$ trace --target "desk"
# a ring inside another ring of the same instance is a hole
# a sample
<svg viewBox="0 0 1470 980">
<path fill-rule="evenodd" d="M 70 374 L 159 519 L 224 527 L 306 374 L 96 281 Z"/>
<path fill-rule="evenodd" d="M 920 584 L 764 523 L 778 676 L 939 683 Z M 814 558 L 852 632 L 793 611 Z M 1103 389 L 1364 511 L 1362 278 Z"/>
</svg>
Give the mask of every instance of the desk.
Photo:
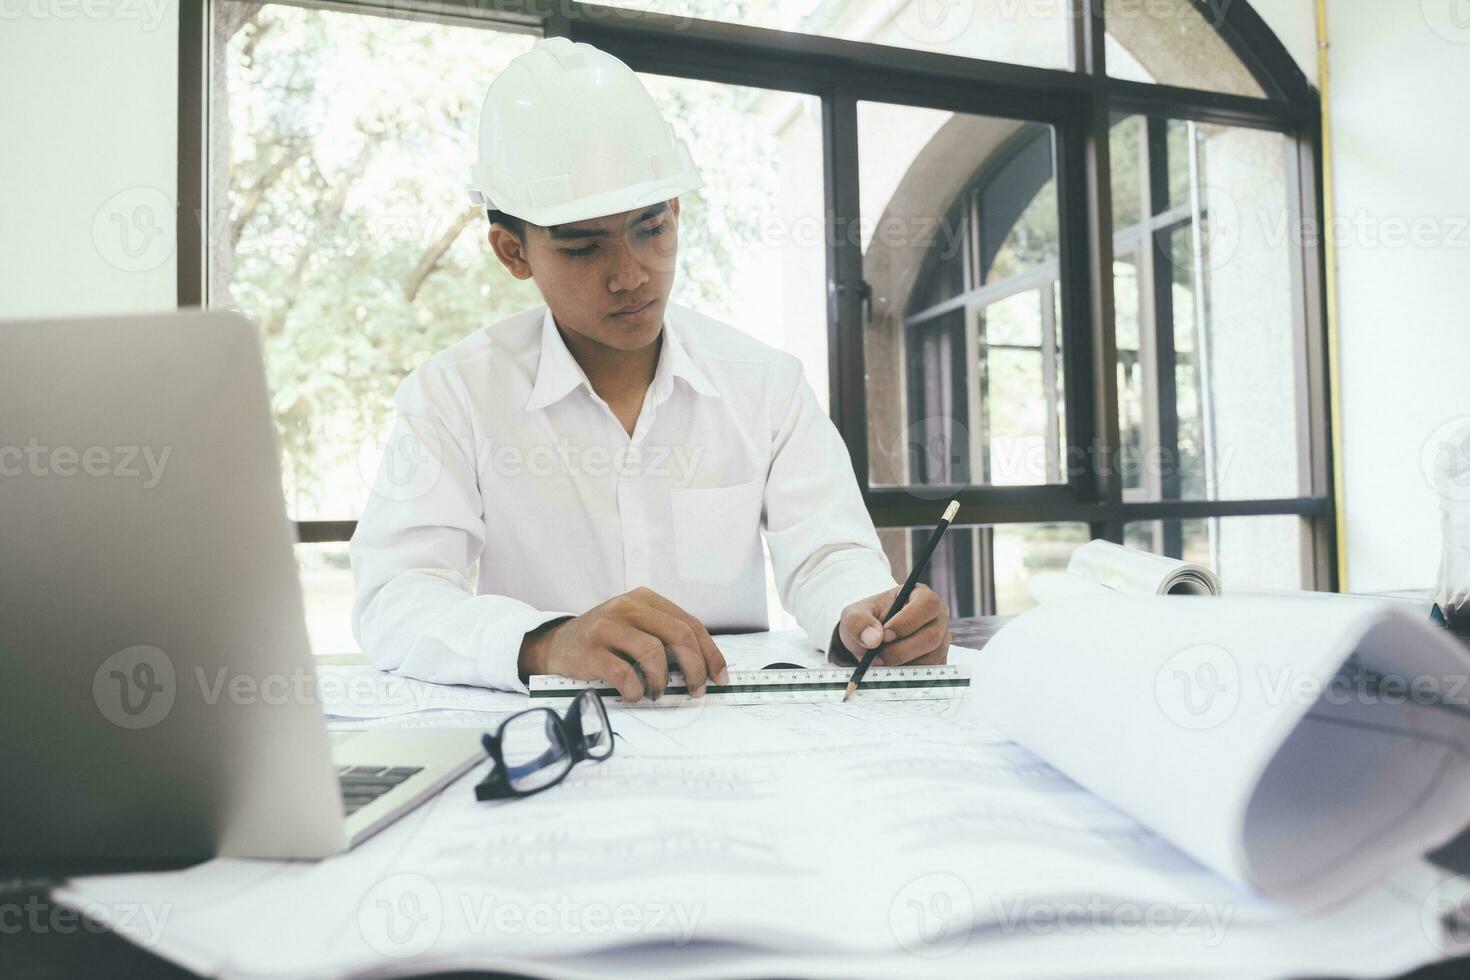
<svg viewBox="0 0 1470 980">
<path fill-rule="evenodd" d="M 0 978 L 68 978 L 82 976 L 106 976 L 127 980 L 147 978 L 186 978 L 192 975 L 111 934 L 87 931 L 70 911 L 51 904 L 47 898 L 49 882 L 40 877 L 16 878 L 16 869 L 0 869 L 0 910 L 8 910 L 0 920 L 0 927 L 8 930 L 0 938 Z M 951 630 L 955 644 L 980 649 L 1005 622 L 1005 618 L 983 617 L 953 620 Z M 1457 839 L 1429 856 L 1438 864 L 1459 873 L 1470 873 L 1470 828 Z M 1409 975 L 1414 980 L 1456 980 L 1470 974 L 1470 958 L 1430 966 Z M 58 917 L 56 928 L 37 931 L 24 926 L 36 908 L 43 921 L 53 913 Z M 23 926 L 18 933 L 9 932 L 19 920 Z M 462 976 L 466 974 L 444 974 L 440 976 Z"/>
</svg>

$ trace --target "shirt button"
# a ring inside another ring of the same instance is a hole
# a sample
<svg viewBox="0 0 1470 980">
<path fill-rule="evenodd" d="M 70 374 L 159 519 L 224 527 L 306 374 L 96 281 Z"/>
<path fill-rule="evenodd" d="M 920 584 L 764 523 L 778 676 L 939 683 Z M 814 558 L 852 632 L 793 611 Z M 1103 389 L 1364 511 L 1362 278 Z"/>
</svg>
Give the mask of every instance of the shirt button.
<svg viewBox="0 0 1470 980">
<path fill-rule="evenodd" d="M 640 562 L 643 558 L 643 553 L 640 549 L 634 548 L 629 555 L 634 562 Z"/>
</svg>

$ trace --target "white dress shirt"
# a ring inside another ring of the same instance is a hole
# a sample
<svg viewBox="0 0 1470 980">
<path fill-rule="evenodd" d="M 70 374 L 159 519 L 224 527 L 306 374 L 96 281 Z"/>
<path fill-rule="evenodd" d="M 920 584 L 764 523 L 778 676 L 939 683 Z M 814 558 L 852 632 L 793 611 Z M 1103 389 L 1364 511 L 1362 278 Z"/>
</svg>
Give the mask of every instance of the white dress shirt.
<svg viewBox="0 0 1470 980">
<path fill-rule="evenodd" d="M 480 330 L 424 363 L 404 379 L 395 396 L 396 415 L 369 499 L 349 546 L 356 587 L 352 628 L 361 648 L 379 665 L 420 679 L 523 691 L 517 657 L 525 633 L 550 620 L 578 614 L 640 585 L 655 590 L 701 620 L 711 633 L 768 628 L 764 559 L 758 534 L 765 533 L 781 602 L 824 653 L 844 606 L 897 585 L 857 487 L 848 450 L 805 379 L 798 359 L 718 321 L 670 303 L 667 309 L 656 370 L 631 437 L 571 354 L 545 305 Z"/>
</svg>

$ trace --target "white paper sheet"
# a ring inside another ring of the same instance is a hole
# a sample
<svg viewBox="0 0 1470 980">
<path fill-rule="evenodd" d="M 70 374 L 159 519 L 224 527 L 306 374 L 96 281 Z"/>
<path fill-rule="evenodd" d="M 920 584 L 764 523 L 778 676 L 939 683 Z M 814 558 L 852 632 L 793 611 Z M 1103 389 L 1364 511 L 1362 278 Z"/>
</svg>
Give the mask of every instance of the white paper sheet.
<svg viewBox="0 0 1470 980">
<path fill-rule="evenodd" d="M 497 955 L 540 959 L 632 944 L 738 943 L 773 952 L 926 949 L 925 920 L 908 914 L 908 903 L 962 902 L 967 934 L 1008 920 L 1014 895 L 1043 906 L 1061 895 L 1221 909 L 1217 927 L 1274 914 L 1014 745 L 971 723 L 955 738 L 954 719 L 909 718 L 903 738 L 860 736 L 816 741 L 793 753 L 791 735 L 805 730 L 800 708 L 761 710 L 761 717 L 725 723 L 739 708 L 721 705 L 655 752 L 627 741 L 607 763 L 580 767 L 557 791 L 521 801 L 477 805 L 469 790 L 474 775 L 350 854 L 313 865 L 284 866 L 280 875 L 222 898 L 247 862 L 213 862 L 222 883 L 200 868 L 169 889 L 159 876 L 91 880 L 67 890 L 77 900 L 106 905 L 151 889 L 180 909 L 156 949 L 228 950 L 216 968 L 240 975 L 343 975 L 397 959 L 470 957 L 489 948 Z M 737 730 L 746 742 L 715 753 L 686 747 L 721 740 Z M 202 908 L 190 908 L 190 891 L 203 892 Z"/>
<path fill-rule="evenodd" d="M 1185 799 L 1212 781 L 1188 772 L 1226 756 L 1218 746 L 1199 755 L 1140 750 L 1127 696 L 1108 717 L 1111 728 L 1085 730 L 1066 715 L 1085 699 L 1058 695 L 1069 683 L 1097 685 L 1092 697 L 1108 697 L 1108 671 L 1074 672 L 1081 649 L 1035 658 L 1019 681 L 1008 673 L 1026 648 L 1013 641 L 980 653 L 955 647 L 951 657 L 976 669 L 995 663 L 993 698 L 960 701 L 691 707 L 688 711 L 611 710 L 618 746 L 610 761 L 579 765 L 563 785 L 533 798 L 484 804 L 472 800 L 478 770 L 350 853 L 315 864 L 217 860 L 185 872 L 78 879 L 57 898 L 103 920 L 124 908 L 164 910 L 124 936 L 197 972 L 242 977 L 401 975 L 433 969 L 506 969 L 536 975 L 603 977 L 785 975 L 1071 975 L 1082 972 L 1234 973 L 1372 975 L 1408 969 L 1440 953 L 1434 872 L 1410 860 L 1393 882 L 1304 916 L 1251 894 L 998 731 L 993 721 L 1017 722 L 993 702 L 1025 706 L 1086 745 L 1083 761 L 1113 757 L 1171 802 L 1152 811 L 1170 827 L 1210 815 Z M 431 712 L 386 721 L 412 724 Z"/>
<path fill-rule="evenodd" d="M 744 634 L 717 634 L 712 637 L 726 659 L 728 668 L 741 670 L 760 669 L 774 663 L 787 662 L 809 668 L 831 666 L 824 655 L 811 645 L 804 631 L 799 629 L 784 630 Z"/>
<path fill-rule="evenodd" d="M 142 946 L 202 973 L 238 977 L 406 975 L 430 969 L 503 969 L 543 976 L 889 976 L 1147 974 L 1219 973 L 1377 975 L 1400 971 L 1436 957 L 1446 940 L 1423 924 L 1437 915 L 1436 874 L 1421 865 L 1407 868 L 1391 883 L 1324 913 L 1283 918 L 1278 908 L 1239 892 L 1017 746 L 988 732 L 976 718 L 904 717 L 906 705 L 885 704 L 884 713 L 904 730 L 895 738 L 827 743 L 807 754 L 752 749 L 712 756 L 624 749 L 603 765 L 580 772 L 558 792 L 511 804 L 474 804 L 471 773 L 431 803 L 350 854 L 316 864 L 218 860 L 186 872 L 85 879 L 57 897 L 100 917 L 138 907 L 167 910 L 161 930 L 123 932 Z M 779 724 L 776 742 L 807 727 L 794 719 L 812 706 L 760 708 L 758 722 Z M 687 746 L 724 736 L 727 707 L 675 738 Z M 929 736 L 950 747 L 904 745 Z M 962 739 L 942 736 L 957 721 Z"/>
<path fill-rule="evenodd" d="M 316 670 L 317 692 L 325 714 L 330 718 L 384 718 L 421 712 L 450 710 L 491 711 L 514 710 L 525 706 L 525 695 L 467 686 L 434 684 L 406 677 L 368 665 L 339 666 L 319 665 Z"/>
<path fill-rule="evenodd" d="M 972 690 L 991 722 L 1101 796 L 1119 805 L 1228 878 L 1304 908 L 1341 899 L 1461 829 L 1470 810 L 1470 718 L 1409 703 L 1399 704 L 1331 686 L 1351 654 L 1382 671 L 1421 679 L 1445 692 L 1466 686 L 1467 655 L 1446 636 L 1387 605 L 1279 598 L 1110 596 L 1076 598 L 1035 608 L 1005 627 L 978 659 Z"/>
<path fill-rule="evenodd" d="M 527 706 L 522 704 L 510 709 L 487 711 L 463 709 L 431 709 L 419 712 L 368 718 L 328 718 L 327 724 L 330 731 L 360 731 L 383 728 L 452 728 L 493 730 L 502 720 Z"/>
</svg>

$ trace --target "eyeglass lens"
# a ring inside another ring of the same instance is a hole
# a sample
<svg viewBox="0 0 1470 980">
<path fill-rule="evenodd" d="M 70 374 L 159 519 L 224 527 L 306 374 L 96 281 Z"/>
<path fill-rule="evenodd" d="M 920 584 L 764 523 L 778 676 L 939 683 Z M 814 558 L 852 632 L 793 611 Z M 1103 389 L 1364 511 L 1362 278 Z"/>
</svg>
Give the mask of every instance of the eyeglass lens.
<svg viewBox="0 0 1470 980">
<path fill-rule="evenodd" d="M 551 710 L 538 710 L 519 715 L 509 720 L 502 731 L 501 750 L 510 787 L 518 793 L 533 792 L 557 781 L 572 766 L 572 758 L 559 720 Z"/>
</svg>

